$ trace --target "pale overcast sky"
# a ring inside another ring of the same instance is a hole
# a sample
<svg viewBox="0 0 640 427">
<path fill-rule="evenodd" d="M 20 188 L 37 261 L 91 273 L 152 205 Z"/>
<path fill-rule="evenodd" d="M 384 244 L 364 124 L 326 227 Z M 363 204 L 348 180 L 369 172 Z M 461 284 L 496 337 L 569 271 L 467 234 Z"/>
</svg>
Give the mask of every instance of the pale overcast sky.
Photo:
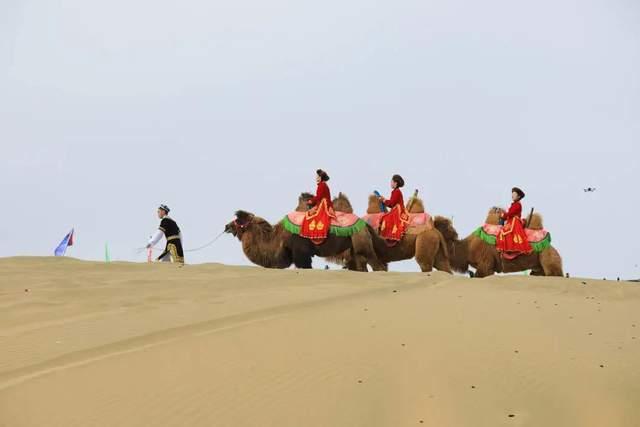
<svg viewBox="0 0 640 427">
<path fill-rule="evenodd" d="M 640 133 L 640 3 L 636 0 L 540 0 L 532 3 L 507 0 L 334 1 L 314 2 L 295 0 L 182 1 L 134 0 L 3 0 L 0 5 L 0 171 L 3 192 L 0 228 L 0 256 L 49 255 L 71 226 L 76 228 L 77 244 L 67 254 L 84 259 L 102 259 L 106 241 L 115 260 L 145 261 L 132 250 L 144 244 L 157 225 L 155 213 L 158 203 L 167 203 L 182 229 L 186 248 L 200 245 L 214 237 L 241 207 L 276 222 L 294 207 L 299 191 L 314 189 L 314 170 L 322 166 L 332 175 L 332 192 L 346 191 L 359 213 L 365 211 L 367 194 L 376 188 L 387 194 L 390 175 L 400 172 L 407 180 L 407 193 L 419 187 L 431 213 L 453 216 L 461 236 L 482 224 L 489 206 L 509 203 L 511 186 L 520 185 L 528 194 L 523 208 L 542 211 L 569 273 L 597 277 L 640 277 L 640 234 L 638 230 Z M 187 256 L 187 261 L 247 264 L 238 242 L 225 235 L 215 246 Z M 418 270 L 412 262 L 393 265 L 394 270 Z M 594 194 L 582 192 L 588 186 L 598 188 Z"/>
</svg>

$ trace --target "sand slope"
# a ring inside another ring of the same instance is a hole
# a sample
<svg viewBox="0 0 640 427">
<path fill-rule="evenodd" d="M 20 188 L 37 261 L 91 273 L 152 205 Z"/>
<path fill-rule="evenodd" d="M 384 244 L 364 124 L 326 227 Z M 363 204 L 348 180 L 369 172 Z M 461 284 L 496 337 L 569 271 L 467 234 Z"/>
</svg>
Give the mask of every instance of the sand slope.
<svg viewBox="0 0 640 427">
<path fill-rule="evenodd" d="M 640 284 L 515 276 L 474 280 L 441 274 L 363 274 L 333 271 L 279 271 L 214 265 L 188 266 L 182 269 L 160 264 L 98 264 L 67 259 L 15 258 L 0 260 L 0 426 L 532 426 L 640 426 Z"/>
</svg>

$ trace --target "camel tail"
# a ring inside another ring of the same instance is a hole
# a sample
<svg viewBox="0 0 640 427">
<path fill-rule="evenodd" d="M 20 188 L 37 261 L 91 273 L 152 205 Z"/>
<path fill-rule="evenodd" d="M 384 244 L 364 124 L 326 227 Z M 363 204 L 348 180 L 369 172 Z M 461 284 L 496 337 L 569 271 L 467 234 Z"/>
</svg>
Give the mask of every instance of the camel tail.
<svg viewBox="0 0 640 427">
<path fill-rule="evenodd" d="M 442 251 L 445 258 L 449 259 L 449 254 L 446 240 L 445 239 L 441 232 L 438 231 L 439 238 L 440 242 L 440 248 Z"/>
</svg>

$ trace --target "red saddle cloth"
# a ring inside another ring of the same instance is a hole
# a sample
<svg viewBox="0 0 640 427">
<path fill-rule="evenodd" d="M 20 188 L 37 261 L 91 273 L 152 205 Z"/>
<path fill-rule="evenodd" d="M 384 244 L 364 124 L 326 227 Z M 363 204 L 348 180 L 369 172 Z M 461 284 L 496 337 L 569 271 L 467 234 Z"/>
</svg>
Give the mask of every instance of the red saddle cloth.
<svg viewBox="0 0 640 427">
<path fill-rule="evenodd" d="M 328 237 L 332 221 L 332 219 L 337 219 L 334 211 L 328 207 L 326 199 L 323 199 L 318 206 L 317 206 L 305 213 L 301 227 L 300 236 L 310 239 L 316 244 L 322 244 Z"/>
<path fill-rule="evenodd" d="M 388 239 L 382 234 L 381 230 L 383 219 L 389 215 L 389 213 L 376 213 L 364 215 L 363 219 L 376 230 L 377 230 L 381 237 L 385 238 L 387 245 L 392 246 L 398 243 L 399 240 Z M 410 227 L 416 227 L 418 228 L 428 226 L 431 218 L 428 213 L 407 213 L 408 217 L 408 224 L 402 223 L 405 227 L 405 229 L 401 231 L 403 236 L 408 232 Z M 394 231 L 392 226 L 390 231 Z M 386 224 L 384 228 L 388 228 Z"/>
<path fill-rule="evenodd" d="M 401 205 L 396 205 L 390 212 L 382 216 L 380 223 L 379 232 L 380 236 L 389 242 L 399 242 L 406 232 L 411 222 L 409 215 Z"/>
<path fill-rule="evenodd" d="M 502 254 L 503 258 L 511 260 L 521 255 L 531 253 L 533 249 L 530 243 L 524 228 L 522 220 L 519 218 L 514 218 L 503 226 L 497 236 L 496 243 L 497 250 Z"/>
<path fill-rule="evenodd" d="M 411 227 L 416 227 L 428 225 L 431 217 L 428 213 L 409 213 L 410 228 Z M 366 214 L 363 218 L 366 222 L 374 228 L 374 229 L 379 230 L 381 224 L 382 218 L 387 214 L 383 213 L 375 213 L 373 214 Z"/>
</svg>

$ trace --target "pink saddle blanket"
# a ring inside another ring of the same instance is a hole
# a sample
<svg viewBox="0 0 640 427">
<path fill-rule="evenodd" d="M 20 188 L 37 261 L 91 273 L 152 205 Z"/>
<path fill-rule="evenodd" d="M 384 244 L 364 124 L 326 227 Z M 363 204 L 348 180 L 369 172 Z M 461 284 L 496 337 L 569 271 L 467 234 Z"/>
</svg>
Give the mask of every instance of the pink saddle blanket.
<svg viewBox="0 0 640 427">
<path fill-rule="evenodd" d="M 542 241 L 548 236 L 548 231 L 543 229 L 541 230 L 537 230 L 526 228 L 525 232 L 528 238 L 528 241 L 532 243 L 537 243 Z M 494 236 L 498 236 L 503 227 L 504 226 L 499 225 L 487 224 L 485 223 L 482 227 L 485 233 Z"/>
<path fill-rule="evenodd" d="M 347 213 L 339 212 L 335 212 L 337 218 L 332 218 L 331 222 L 331 226 L 340 227 L 351 227 L 355 225 L 360 218 L 356 215 Z M 290 222 L 301 227 L 306 214 L 306 212 L 299 212 L 295 211 L 288 214 L 287 216 Z"/>
<path fill-rule="evenodd" d="M 415 214 L 413 213 L 409 213 L 410 221 L 410 227 L 415 227 L 429 224 L 430 219 L 430 215 L 427 213 L 419 213 Z M 374 214 L 368 214 L 362 217 L 364 220 L 376 230 L 379 228 L 381 219 L 385 213 L 376 213 Z"/>
</svg>

